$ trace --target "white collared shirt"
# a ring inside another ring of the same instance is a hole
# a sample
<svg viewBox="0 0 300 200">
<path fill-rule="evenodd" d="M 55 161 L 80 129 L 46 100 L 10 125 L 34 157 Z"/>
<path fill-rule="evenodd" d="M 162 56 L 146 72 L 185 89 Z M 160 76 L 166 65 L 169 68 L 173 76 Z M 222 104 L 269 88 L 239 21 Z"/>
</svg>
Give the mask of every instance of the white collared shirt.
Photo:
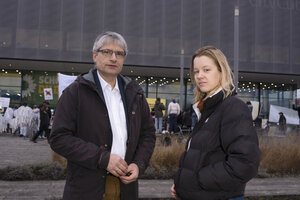
<svg viewBox="0 0 300 200">
<path fill-rule="evenodd" d="M 112 143 L 111 153 L 119 155 L 121 158 L 125 159 L 126 150 L 127 134 L 127 129 L 125 112 L 118 84 L 118 80 L 116 78 L 116 83 L 114 88 L 110 87 L 112 86 L 106 82 L 101 76 L 97 70 L 98 78 L 99 78 L 103 93 L 105 101 L 109 116 L 110 123 L 112 131 L 113 138 Z"/>
<path fill-rule="evenodd" d="M 198 121 L 199 121 L 201 117 L 201 113 L 198 107 L 199 101 L 197 102 L 192 106 L 197 116 Z M 222 90 L 221 86 L 220 88 L 215 91 L 215 93 L 208 97 L 211 98 L 212 97 Z"/>
</svg>

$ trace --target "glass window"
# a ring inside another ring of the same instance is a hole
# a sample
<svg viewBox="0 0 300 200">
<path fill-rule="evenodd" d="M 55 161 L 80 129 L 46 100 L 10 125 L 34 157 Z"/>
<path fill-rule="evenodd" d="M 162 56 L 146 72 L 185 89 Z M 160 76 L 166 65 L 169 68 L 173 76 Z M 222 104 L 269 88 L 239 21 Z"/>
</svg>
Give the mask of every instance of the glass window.
<svg viewBox="0 0 300 200">
<path fill-rule="evenodd" d="M 16 104 L 20 103 L 21 99 L 21 73 L 19 74 L 18 70 L 16 71 L 12 71 L 2 70 L 2 71 L 0 74 L 0 96 L 10 98 L 10 105 Z"/>
</svg>

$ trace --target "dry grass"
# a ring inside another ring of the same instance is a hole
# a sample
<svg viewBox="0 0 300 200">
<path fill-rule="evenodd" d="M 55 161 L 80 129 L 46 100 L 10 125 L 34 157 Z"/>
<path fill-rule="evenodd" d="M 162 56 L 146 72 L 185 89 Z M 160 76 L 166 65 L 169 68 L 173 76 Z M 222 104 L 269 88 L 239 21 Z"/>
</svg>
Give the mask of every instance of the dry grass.
<svg viewBox="0 0 300 200">
<path fill-rule="evenodd" d="M 260 139 L 260 148 L 262 153 L 261 156 L 260 168 L 265 169 L 270 173 L 293 174 L 300 174 L 300 139 L 299 135 L 292 134 L 286 137 L 276 137 L 260 136 L 259 141 Z"/>
<path fill-rule="evenodd" d="M 259 141 L 261 152 L 261 156 L 260 169 L 266 170 L 269 173 L 280 175 L 300 175 L 300 133 L 296 134 L 291 134 L 286 137 L 259 136 Z M 185 146 L 186 142 L 177 142 L 178 137 L 176 136 L 171 137 L 171 146 L 165 146 L 163 141 L 164 135 L 161 135 L 157 137 L 155 149 L 150 161 L 149 167 L 152 168 L 151 173 L 154 171 L 173 171 L 179 166 L 179 160 L 181 155 L 184 151 Z M 66 167 L 66 159 L 53 152 L 52 159 Z"/>
<path fill-rule="evenodd" d="M 265 170 L 269 173 L 276 175 L 300 175 L 300 135 L 295 133 L 290 133 L 288 137 L 283 137 L 259 136 L 259 143 L 261 151 L 261 156 L 260 169 Z M 150 166 L 156 170 L 163 168 L 165 168 L 169 170 L 173 170 L 178 167 L 180 157 L 183 151 L 185 146 L 185 142 L 180 143 L 176 141 L 177 137 L 172 137 L 172 146 L 163 146 L 161 138 L 157 138 L 157 143 L 152 157 L 150 161 Z"/>
<path fill-rule="evenodd" d="M 152 156 L 150 162 L 150 167 L 152 167 L 157 170 L 161 168 L 172 169 L 176 167 L 178 167 L 181 154 L 184 152 L 185 144 L 186 143 L 177 141 L 177 137 L 171 137 L 171 145 L 169 146 L 164 146 L 163 144 L 163 140 L 164 136 L 159 136 L 156 141 L 156 145 Z"/>
<path fill-rule="evenodd" d="M 65 158 L 58 154 L 53 151 L 52 152 L 52 161 L 55 162 L 59 163 L 60 164 L 65 168 L 67 167 L 67 162 L 66 158 Z"/>
</svg>

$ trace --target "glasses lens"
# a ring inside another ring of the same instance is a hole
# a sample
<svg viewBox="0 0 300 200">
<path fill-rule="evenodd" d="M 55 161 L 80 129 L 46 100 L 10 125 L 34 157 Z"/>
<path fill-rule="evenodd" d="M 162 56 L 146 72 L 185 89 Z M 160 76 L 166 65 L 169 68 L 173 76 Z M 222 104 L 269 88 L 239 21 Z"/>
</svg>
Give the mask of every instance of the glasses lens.
<svg viewBox="0 0 300 200">
<path fill-rule="evenodd" d="M 124 58 L 126 54 L 124 51 L 114 51 L 109 49 L 105 49 L 101 50 L 99 48 L 98 52 L 101 52 L 104 56 L 108 57 L 112 56 L 113 52 L 117 58 Z"/>
</svg>

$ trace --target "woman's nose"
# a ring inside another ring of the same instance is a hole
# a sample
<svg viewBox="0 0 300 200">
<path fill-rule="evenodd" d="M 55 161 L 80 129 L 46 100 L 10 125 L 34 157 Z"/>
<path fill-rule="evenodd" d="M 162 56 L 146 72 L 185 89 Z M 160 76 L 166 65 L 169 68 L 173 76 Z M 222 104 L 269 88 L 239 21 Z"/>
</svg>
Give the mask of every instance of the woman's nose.
<svg viewBox="0 0 300 200">
<path fill-rule="evenodd" d="M 203 78 L 203 73 L 202 72 L 198 72 L 196 75 L 196 77 L 200 79 L 201 78 Z"/>
</svg>

